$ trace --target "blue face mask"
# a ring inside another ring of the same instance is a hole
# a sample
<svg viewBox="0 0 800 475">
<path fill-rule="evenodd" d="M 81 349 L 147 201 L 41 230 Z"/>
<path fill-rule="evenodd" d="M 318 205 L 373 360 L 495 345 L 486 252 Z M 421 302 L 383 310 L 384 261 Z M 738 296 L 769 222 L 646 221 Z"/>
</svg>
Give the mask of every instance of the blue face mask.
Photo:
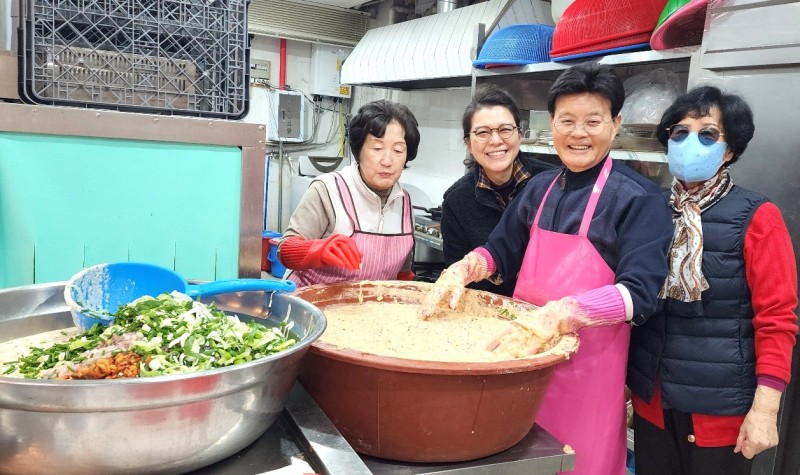
<svg viewBox="0 0 800 475">
<path fill-rule="evenodd" d="M 723 157 L 728 145 L 724 142 L 715 142 L 709 145 L 704 145 L 700 140 L 696 132 L 691 132 L 684 140 L 676 141 L 671 138 L 668 142 L 668 150 L 667 154 L 669 165 L 669 169 L 673 176 L 684 182 L 699 182 L 708 180 L 716 174 L 723 162 Z"/>
</svg>

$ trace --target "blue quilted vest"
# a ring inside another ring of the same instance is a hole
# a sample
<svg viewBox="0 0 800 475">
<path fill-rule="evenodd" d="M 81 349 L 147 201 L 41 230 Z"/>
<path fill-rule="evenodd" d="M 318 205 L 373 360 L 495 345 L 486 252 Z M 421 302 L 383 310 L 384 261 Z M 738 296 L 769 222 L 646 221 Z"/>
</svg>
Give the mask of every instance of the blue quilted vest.
<svg viewBox="0 0 800 475">
<path fill-rule="evenodd" d="M 633 329 L 629 359 L 628 384 L 632 391 L 648 402 L 654 391 L 656 373 L 661 383 L 664 405 L 683 412 L 719 415 L 741 415 L 749 411 L 756 386 L 753 317 L 750 291 L 746 280 L 743 250 L 745 234 L 753 214 L 768 199 L 759 194 L 734 186 L 730 193 L 702 214 L 704 245 L 702 268 L 710 287 L 703 293 L 701 302 L 686 303 L 669 299 L 661 302 L 661 310 L 643 325 Z"/>
</svg>

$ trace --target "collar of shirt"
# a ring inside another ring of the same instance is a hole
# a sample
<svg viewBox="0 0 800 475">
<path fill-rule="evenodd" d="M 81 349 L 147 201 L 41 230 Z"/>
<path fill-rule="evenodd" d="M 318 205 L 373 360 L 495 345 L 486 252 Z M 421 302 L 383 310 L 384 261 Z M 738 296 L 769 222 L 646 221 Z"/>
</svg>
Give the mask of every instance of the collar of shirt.
<svg viewBox="0 0 800 475">
<path fill-rule="evenodd" d="M 599 176 L 603 166 L 608 156 L 590 169 L 579 172 L 573 172 L 565 167 L 559 182 L 560 189 L 579 189 L 591 185 L 593 186 Z"/>
<path fill-rule="evenodd" d="M 359 193 L 367 199 L 371 201 L 380 203 L 381 207 L 396 199 L 402 199 L 403 195 L 403 190 L 399 183 L 399 181 L 393 185 L 391 189 L 386 191 L 385 196 L 380 195 L 371 189 L 369 187 L 364 181 L 360 173 L 357 162 L 354 161 L 351 165 L 342 170 L 350 173 L 357 192 Z"/>
<path fill-rule="evenodd" d="M 518 159 L 515 159 L 512 165 L 512 173 L 509 182 L 502 184 L 504 187 L 511 186 L 514 188 L 509 195 L 509 201 L 514 198 L 518 190 L 517 185 L 528 180 L 532 176 L 522 165 Z M 476 187 L 490 190 L 494 195 L 499 205 L 504 209 L 507 204 L 503 199 L 502 195 L 495 190 L 492 183 L 484 172 L 482 167 L 476 165 L 478 168 L 478 175 Z"/>
</svg>

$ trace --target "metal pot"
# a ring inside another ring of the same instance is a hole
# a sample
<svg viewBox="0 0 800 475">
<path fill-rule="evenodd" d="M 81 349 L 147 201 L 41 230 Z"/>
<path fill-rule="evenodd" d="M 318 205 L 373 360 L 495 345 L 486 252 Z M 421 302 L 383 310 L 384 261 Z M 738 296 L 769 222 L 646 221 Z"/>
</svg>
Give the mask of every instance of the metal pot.
<svg viewBox="0 0 800 475">
<path fill-rule="evenodd" d="M 0 376 L 0 473 L 31 474 L 102 473 L 106 474 L 161 473 L 184 473 L 213 463 L 234 454 L 254 441 L 267 430 L 280 412 L 295 381 L 300 360 L 325 329 L 326 321 L 319 309 L 291 295 L 256 292 L 217 295 L 211 299 L 219 308 L 242 318 L 268 318 L 268 325 L 275 324 L 287 316 L 294 324 L 293 332 L 301 339 L 296 346 L 270 357 L 231 367 L 175 376 L 91 381 L 43 381 Z M 70 313 L 63 299 L 64 282 L 0 290 L 0 342 L 20 337 L 73 326 Z"/>
<path fill-rule="evenodd" d="M 554 351 L 531 358 L 484 363 L 461 363 L 426 361 L 387 357 L 333 346 L 322 341 L 315 342 L 301 365 L 299 380 L 354 449 L 365 454 L 388 459 L 412 462 L 457 462 L 492 455 L 517 444 L 532 428 L 554 366 L 577 350 L 577 335 L 563 339 Z M 372 302 L 395 302 L 420 303 L 431 288 L 431 283 L 385 282 L 342 282 L 334 284 L 309 286 L 297 290 L 295 294 L 322 309 L 334 304 Z M 532 305 L 487 292 L 467 289 L 463 301 L 471 302 L 463 311 L 479 313 L 494 312 L 506 304 L 532 309 Z"/>
</svg>

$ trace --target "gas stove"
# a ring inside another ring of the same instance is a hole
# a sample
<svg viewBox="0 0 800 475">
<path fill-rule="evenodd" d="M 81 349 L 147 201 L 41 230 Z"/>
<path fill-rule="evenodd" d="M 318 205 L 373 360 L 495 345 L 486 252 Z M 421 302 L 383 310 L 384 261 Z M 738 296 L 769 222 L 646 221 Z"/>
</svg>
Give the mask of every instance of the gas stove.
<svg viewBox="0 0 800 475">
<path fill-rule="evenodd" d="M 440 251 L 442 250 L 441 223 L 425 216 L 419 215 L 414 215 L 414 235 L 416 240 Z"/>
<path fill-rule="evenodd" d="M 444 268 L 443 242 L 441 235 L 440 222 L 425 215 L 415 214 L 414 234 L 415 242 L 414 260 L 412 264 L 412 269 L 416 275 L 415 280 L 430 282 L 435 282 Z"/>
</svg>

